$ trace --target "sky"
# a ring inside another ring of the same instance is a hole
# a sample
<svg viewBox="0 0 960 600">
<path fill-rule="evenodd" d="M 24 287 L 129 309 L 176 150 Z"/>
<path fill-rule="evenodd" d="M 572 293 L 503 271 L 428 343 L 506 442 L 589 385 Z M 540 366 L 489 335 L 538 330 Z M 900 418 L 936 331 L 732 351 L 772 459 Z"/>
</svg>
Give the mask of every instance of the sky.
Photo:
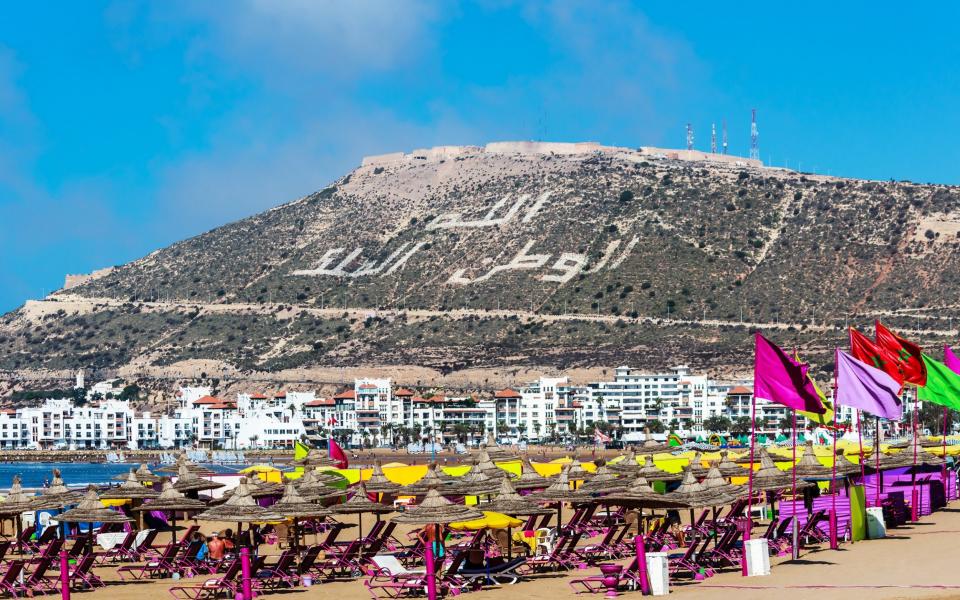
<svg viewBox="0 0 960 600">
<path fill-rule="evenodd" d="M 844 176 L 958 184 L 960 105 L 960 42 L 944 24 L 958 21 L 960 5 L 945 3 L 808 2 L 804 4 L 685 2 L 351 0 L 343 3 L 296 0 L 40 2 L 5 5 L 0 34 L 0 313 L 61 287 L 65 273 L 81 273 L 134 260 L 158 248 L 318 190 L 356 166 L 365 155 L 447 144 L 478 144 L 505 140 L 596 141 L 610 145 L 683 147 L 687 122 L 694 127 L 696 148 L 709 150 L 711 124 L 727 123 L 731 154 L 748 154 L 751 109 L 757 108 L 761 159 L 773 165 Z"/>
</svg>

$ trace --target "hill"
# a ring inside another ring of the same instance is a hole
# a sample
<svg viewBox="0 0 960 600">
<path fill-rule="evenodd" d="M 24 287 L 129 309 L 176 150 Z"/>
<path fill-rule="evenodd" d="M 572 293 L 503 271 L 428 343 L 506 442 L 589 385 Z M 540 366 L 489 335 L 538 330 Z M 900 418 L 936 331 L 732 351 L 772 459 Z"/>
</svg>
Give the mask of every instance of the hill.
<svg viewBox="0 0 960 600">
<path fill-rule="evenodd" d="M 960 294 L 960 190 L 947 186 L 832 178 L 763 167 L 740 159 L 693 153 L 564 144 L 501 144 L 481 147 L 449 147 L 365 159 L 362 166 L 318 192 L 157 251 L 128 264 L 70 281 L 72 286 L 5 315 L 0 323 L 0 369 L 17 378 L 59 377 L 79 367 L 137 376 L 172 377 L 212 376 L 279 381 L 334 381 L 358 373 L 385 373 L 411 384 L 444 381 L 482 388 L 521 379 L 531 370 L 591 370 L 623 363 L 656 369 L 681 362 L 714 372 L 749 371 L 751 328 L 780 329 L 772 335 L 828 367 L 830 346 L 843 341 L 845 323 L 868 325 L 878 316 L 934 345 L 954 335 L 951 313 Z"/>
</svg>

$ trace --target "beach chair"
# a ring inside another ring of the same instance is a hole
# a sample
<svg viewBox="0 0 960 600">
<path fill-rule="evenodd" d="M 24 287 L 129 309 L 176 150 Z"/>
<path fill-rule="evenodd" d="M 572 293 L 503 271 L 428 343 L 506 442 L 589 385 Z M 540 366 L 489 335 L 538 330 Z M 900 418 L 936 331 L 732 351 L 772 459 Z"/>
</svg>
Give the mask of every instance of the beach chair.
<svg viewBox="0 0 960 600">
<path fill-rule="evenodd" d="M 488 559 L 487 564 L 477 567 L 462 565 L 454 574 L 460 577 L 467 583 L 488 583 L 496 585 L 507 584 L 511 585 L 519 581 L 522 577 L 520 571 L 526 562 L 526 557 L 518 557 L 511 560 L 491 564 Z"/>
<path fill-rule="evenodd" d="M 152 546 L 159 533 L 160 532 L 156 529 L 149 530 L 140 543 L 135 545 L 128 553 L 129 558 L 135 561 L 139 561 L 148 556 L 158 554 L 157 550 Z"/>
<path fill-rule="evenodd" d="M 192 540 L 193 535 L 200 530 L 200 525 L 191 525 L 179 538 L 178 544 L 185 546 L 189 544 Z"/>
<path fill-rule="evenodd" d="M 576 533 L 569 536 L 563 535 L 559 536 L 551 554 L 533 556 L 528 559 L 523 569 L 524 574 L 534 571 L 568 570 L 578 566 L 586 564 L 584 559 L 576 553 L 576 547 L 582 537 L 583 533 Z"/>
<path fill-rule="evenodd" d="M 30 525 L 24 529 L 21 533 L 20 537 L 18 538 L 19 546 L 26 549 L 30 549 L 31 539 L 36 531 L 36 525 Z"/>
<path fill-rule="evenodd" d="M 56 538 L 44 547 L 41 552 L 30 559 L 29 564 L 38 564 L 42 561 L 48 559 L 54 559 L 58 557 L 59 553 L 63 546 L 64 542 L 61 538 Z"/>
<path fill-rule="evenodd" d="M 14 597 L 18 597 L 25 591 L 20 588 L 20 576 L 24 568 L 25 562 L 21 560 L 14 560 L 10 562 L 6 571 L 0 579 L 0 592 L 8 593 Z"/>
<path fill-rule="evenodd" d="M 106 586 L 105 582 L 96 574 L 92 570 L 97 558 L 95 554 L 91 553 L 83 556 L 69 572 L 70 584 L 72 589 L 90 589 Z"/>
<path fill-rule="evenodd" d="M 336 553 L 329 553 L 322 559 L 318 558 L 311 569 L 311 572 L 316 574 L 320 578 L 334 579 L 343 576 L 359 577 L 363 572 L 358 565 L 358 561 L 362 547 L 360 540 L 353 540 L 342 552 Z"/>
<path fill-rule="evenodd" d="M 702 545 L 706 545 L 707 540 L 698 538 L 693 538 L 689 541 L 689 545 L 684 553 L 668 557 L 669 563 L 669 570 L 672 575 L 678 575 L 683 572 L 687 572 L 695 580 L 699 581 L 713 575 L 713 570 L 697 563 L 697 550 Z"/>
<path fill-rule="evenodd" d="M 18 582 L 14 587 L 20 587 L 21 593 L 30 596 L 38 594 L 55 593 L 59 593 L 59 582 L 58 578 L 47 577 L 46 573 L 50 568 L 53 558 L 46 557 L 37 562 L 35 568 L 24 578 L 22 582 Z"/>
<path fill-rule="evenodd" d="M 299 575 L 296 570 L 295 565 L 297 554 L 294 550 L 288 549 L 279 556 L 276 563 L 269 565 L 264 564 L 262 568 L 255 573 L 256 583 L 258 588 L 267 589 L 278 589 L 282 587 L 287 587 L 291 588 L 296 586 L 299 580 Z"/>
<path fill-rule="evenodd" d="M 148 560 L 144 565 L 130 565 L 121 567 L 117 569 L 118 576 L 124 581 L 124 573 L 128 574 L 134 579 L 138 580 L 147 577 L 153 578 L 171 575 L 177 568 L 174 562 L 176 556 L 180 549 L 179 545 L 173 544 L 166 546 L 159 556 L 154 559 Z"/>
<path fill-rule="evenodd" d="M 241 572 L 241 561 L 238 557 L 232 561 L 220 576 L 208 579 L 198 584 L 186 585 L 180 585 L 169 588 L 168 592 L 176 599 L 197 600 L 203 598 L 214 598 L 222 594 L 227 597 L 235 597 L 239 588 L 237 580 Z"/>
<path fill-rule="evenodd" d="M 126 533 L 123 539 L 120 543 L 99 555 L 98 560 L 98 565 L 103 565 L 109 562 L 119 562 L 129 555 L 132 549 L 137 533 L 132 531 Z"/>
<path fill-rule="evenodd" d="M 312 571 L 318 557 L 323 550 L 319 545 L 314 545 L 307 549 L 301 558 L 297 566 L 297 573 L 301 576 L 309 573 Z"/>
<path fill-rule="evenodd" d="M 620 558 L 621 556 L 618 544 L 626 534 L 628 528 L 625 524 L 624 526 L 613 526 L 609 527 L 601 540 L 594 544 L 587 545 L 581 550 L 590 563 L 611 558 Z"/>
<path fill-rule="evenodd" d="M 328 529 L 327 534 L 323 541 L 319 542 L 318 546 L 325 551 L 337 551 L 339 547 L 337 539 L 341 533 L 346 529 L 346 525 L 338 523 L 333 525 Z M 350 542 L 344 542 L 345 545 L 349 545 Z"/>
<path fill-rule="evenodd" d="M 373 600 L 393 599 L 408 596 L 414 596 L 425 595 L 427 584 L 425 570 L 409 570 L 393 556 L 387 555 L 377 555 L 372 558 L 370 563 L 366 568 L 368 577 L 364 581 L 364 585 L 370 593 Z M 439 577 L 437 581 L 438 592 L 442 595 L 455 594 L 459 593 L 459 587 L 451 588 L 450 580 L 445 577 Z"/>
<path fill-rule="evenodd" d="M 696 562 L 702 566 L 710 567 L 714 571 L 728 566 L 732 567 L 740 565 L 740 552 L 737 546 L 740 536 L 739 530 L 732 528 L 728 528 L 716 540 L 713 548 L 707 550 L 707 542 L 704 543 L 700 553 L 697 557 Z"/>
<path fill-rule="evenodd" d="M 48 526 L 39 535 L 36 540 L 26 539 L 26 546 L 32 553 L 40 553 L 43 548 L 58 538 L 58 526 Z"/>
</svg>

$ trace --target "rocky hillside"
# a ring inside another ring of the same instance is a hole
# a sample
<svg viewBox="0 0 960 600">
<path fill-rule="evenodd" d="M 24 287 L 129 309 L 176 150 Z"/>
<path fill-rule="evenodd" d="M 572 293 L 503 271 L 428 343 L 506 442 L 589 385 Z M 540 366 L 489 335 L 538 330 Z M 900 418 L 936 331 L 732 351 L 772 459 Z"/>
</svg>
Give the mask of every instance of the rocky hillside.
<svg viewBox="0 0 960 600">
<path fill-rule="evenodd" d="M 713 370 L 749 370 L 751 327 L 780 328 L 774 337 L 827 361 L 829 347 L 843 338 L 844 323 L 867 325 L 879 316 L 933 344 L 952 337 L 952 311 L 960 292 L 960 190 L 946 186 L 837 179 L 714 161 L 675 160 L 614 147 L 573 153 L 491 151 L 478 148 L 438 154 L 397 156 L 369 162 L 317 193 L 173 245 L 4 316 L 0 325 L 0 369 L 23 376 L 83 367 L 173 378 L 215 373 L 254 378 L 302 380 L 335 378 L 339 368 L 377 369 L 412 382 L 458 371 L 481 387 L 520 367 L 551 370 L 630 364 L 654 369 L 681 362 Z"/>
</svg>

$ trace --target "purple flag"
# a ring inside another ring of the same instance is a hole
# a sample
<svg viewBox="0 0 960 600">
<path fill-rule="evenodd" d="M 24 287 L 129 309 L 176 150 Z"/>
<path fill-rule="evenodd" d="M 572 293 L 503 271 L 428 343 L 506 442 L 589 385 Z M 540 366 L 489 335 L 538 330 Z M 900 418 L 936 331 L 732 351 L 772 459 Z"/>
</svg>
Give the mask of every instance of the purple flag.
<svg viewBox="0 0 960 600">
<path fill-rule="evenodd" d="M 780 348 L 758 333 L 756 335 L 754 380 L 755 398 L 774 402 L 795 410 L 822 414 L 826 412 L 812 381 L 807 375 L 808 365 L 799 363 Z"/>
<path fill-rule="evenodd" d="M 950 370 L 960 375 L 960 359 L 955 355 L 950 346 L 944 346 L 944 362 Z"/>
<path fill-rule="evenodd" d="M 879 417 L 892 420 L 899 420 L 902 416 L 902 407 L 899 402 L 900 383 L 883 371 L 858 360 L 837 348 L 836 352 L 837 370 L 837 404 L 858 408 Z"/>
</svg>

